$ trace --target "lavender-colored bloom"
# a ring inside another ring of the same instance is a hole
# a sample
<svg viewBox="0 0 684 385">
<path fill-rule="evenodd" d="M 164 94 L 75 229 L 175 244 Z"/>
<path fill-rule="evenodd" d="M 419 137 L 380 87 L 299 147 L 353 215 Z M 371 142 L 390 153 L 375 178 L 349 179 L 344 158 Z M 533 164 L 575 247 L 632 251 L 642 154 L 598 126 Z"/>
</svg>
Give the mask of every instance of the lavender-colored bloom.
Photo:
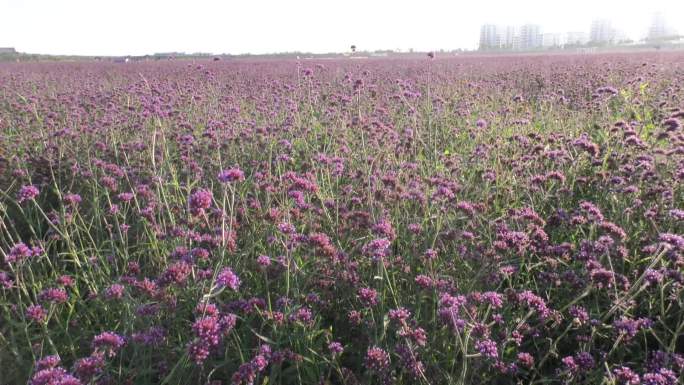
<svg viewBox="0 0 684 385">
<path fill-rule="evenodd" d="M 427 261 L 436 260 L 438 256 L 438 252 L 436 250 L 432 249 L 428 249 L 424 252 L 423 256 Z"/>
<path fill-rule="evenodd" d="M 201 341 L 210 346 L 215 346 L 219 344 L 221 333 L 221 326 L 218 318 L 214 316 L 207 316 L 196 320 L 192 327 L 195 334 Z"/>
<path fill-rule="evenodd" d="M 613 373 L 615 376 L 619 384 L 624 385 L 637 385 L 641 384 L 639 375 L 630 369 L 630 368 L 623 366 L 613 369 Z"/>
<path fill-rule="evenodd" d="M 239 278 L 231 269 L 226 267 L 221 270 L 216 278 L 216 282 L 219 287 L 228 287 L 234 291 L 238 290 L 241 282 Z"/>
<path fill-rule="evenodd" d="M 533 367 L 535 362 L 534 358 L 531 354 L 524 352 L 522 352 L 517 354 L 517 363 L 521 366 L 529 369 Z"/>
<path fill-rule="evenodd" d="M 58 304 L 65 303 L 68 299 L 68 295 L 66 291 L 62 288 L 49 288 L 42 291 L 39 296 L 41 300 Z"/>
<path fill-rule="evenodd" d="M 313 317 L 313 313 L 311 311 L 308 307 L 301 307 L 294 312 L 290 316 L 290 320 L 294 322 L 299 322 L 305 325 L 311 325 L 314 321 Z"/>
<path fill-rule="evenodd" d="M 378 238 L 365 245 L 362 249 L 363 253 L 371 257 L 375 261 L 381 260 L 387 257 L 390 252 L 389 248 L 391 243 L 388 239 L 384 238 Z"/>
<path fill-rule="evenodd" d="M 545 301 L 540 297 L 531 292 L 532 291 L 527 290 L 522 292 L 518 295 L 518 301 L 525 303 L 529 307 L 533 309 L 538 313 L 541 318 L 546 318 L 550 316 L 551 312 L 548 308 Z"/>
<path fill-rule="evenodd" d="M 358 292 L 358 297 L 360 301 L 364 304 L 364 306 L 370 307 L 375 305 L 379 302 L 377 298 L 378 294 L 377 291 L 371 288 L 360 288 Z"/>
<path fill-rule="evenodd" d="M 669 215 L 676 220 L 680 221 L 684 221 L 684 210 L 678 209 L 673 209 L 669 211 Z"/>
<path fill-rule="evenodd" d="M 382 349 L 378 347 L 372 347 L 367 350 L 364 362 L 367 369 L 377 372 L 382 372 L 386 371 L 389 367 L 390 363 L 390 358 L 389 353 Z"/>
<path fill-rule="evenodd" d="M 117 198 L 122 201 L 125 202 L 129 202 L 134 198 L 134 194 L 130 192 L 125 192 L 117 195 Z"/>
<path fill-rule="evenodd" d="M 278 229 L 281 233 L 286 234 L 294 234 L 296 231 L 295 227 L 290 223 L 284 222 L 278 224 Z"/>
<path fill-rule="evenodd" d="M 334 357 L 342 353 L 344 349 L 342 344 L 339 342 L 334 341 L 328 344 L 328 349 Z"/>
<path fill-rule="evenodd" d="M 4 271 L 0 271 L 0 287 L 7 289 L 11 289 L 14 284 L 14 281 L 8 273 Z"/>
<path fill-rule="evenodd" d="M 32 200 L 36 198 L 39 194 L 39 189 L 35 186 L 31 185 L 27 185 L 21 187 L 18 193 L 18 195 L 17 199 L 19 203 L 23 203 L 25 201 Z"/>
<path fill-rule="evenodd" d="M 218 178 L 220 182 L 225 183 L 230 183 L 235 182 L 244 181 L 245 177 L 244 173 L 239 167 L 234 167 L 229 169 L 223 170 L 218 174 Z"/>
<path fill-rule="evenodd" d="M 29 305 L 26 310 L 26 317 L 32 321 L 38 323 L 43 323 L 47 316 L 47 311 L 40 305 Z"/>
<path fill-rule="evenodd" d="M 26 244 L 22 243 L 18 243 L 11 248 L 9 252 L 6 256 L 7 263 L 15 263 L 20 262 L 34 255 L 33 251 Z"/>
<path fill-rule="evenodd" d="M 200 365 L 207 359 L 212 349 L 218 346 L 223 336 L 228 334 L 233 328 L 237 319 L 232 313 L 222 317 L 213 316 L 207 316 L 197 319 L 194 323 L 192 329 L 197 338 L 188 345 L 188 351 L 190 356 L 194 362 Z"/>
<path fill-rule="evenodd" d="M 41 369 L 34 374 L 29 382 L 29 385 L 81 385 L 82 383 L 80 380 L 67 373 L 62 367 L 49 367 L 51 368 Z"/>
<path fill-rule="evenodd" d="M 482 294 L 482 300 L 490 305 L 492 308 L 497 309 L 501 308 L 503 305 L 503 299 L 501 295 L 495 292 L 486 292 Z"/>
<path fill-rule="evenodd" d="M 682 126 L 678 119 L 674 118 L 669 118 L 663 121 L 663 126 L 665 127 L 666 131 L 670 132 L 679 130 Z"/>
<path fill-rule="evenodd" d="M 647 373 L 642 376 L 642 385 L 676 385 L 678 382 L 678 377 L 675 373 L 668 369 L 664 368 L 661 368 L 654 372 Z"/>
<path fill-rule="evenodd" d="M 595 366 L 595 362 L 594 359 L 590 353 L 586 352 L 579 352 L 575 357 L 575 361 L 581 370 L 587 371 L 591 369 Z"/>
<path fill-rule="evenodd" d="M 95 336 L 92 342 L 92 348 L 97 351 L 105 352 L 109 357 L 113 357 L 125 343 L 125 339 L 121 336 L 115 333 L 111 332 L 104 332 L 96 336 Z"/>
<path fill-rule="evenodd" d="M 418 286 L 419 286 L 424 289 L 428 289 L 432 287 L 433 285 L 433 281 L 430 277 L 426 275 L 421 274 L 416 276 L 414 280 Z"/>
<path fill-rule="evenodd" d="M 604 217 L 600 209 L 596 205 L 592 203 L 587 201 L 580 202 L 580 207 L 587 215 L 590 219 L 596 222 L 604 222 Z"/>
<path fill-rule="evenodd" d="M 580 306 L 572 305 L 569 310 L 569 314 L 573 317 L 573 322 L 580 325 L 585 324 L 589 319 L 589 315 L 586 309 Z"/>
<path fill-rule="evenodd" d="M 74 366 L 73 372 L 83 381 L 89 382 L 91 378 L 101 372 L 104 367 L 105 363 L 103 354 L 99 352 L 96 352 L 90 356 L 77 360 Z"/>
<path fill-rule="evenodd" d="M 391 223 L 387 220 L 383 219 L 377 223 L 373 226 L 373 230 L 378 236 L 387 238 L 389 241 L 396 239 L 396 233 Z"/>
<path fill-rule="evenodd" d="M 389 318 L 394 321 L 401 323 L 406 321 L 410 318 L 411 312 L 403 307 L 395 309 L 391 309 L 388 314 Z"/>
<path fill-rule="evenodd" d="M 41 370 L 45 369 L 58 367 L 61 363 L 61 358 L 57 355 L 50 355 L 42 358 L 38 361 L 36 363 L 36 370 Z"/>
<path fill-rule="evenodd" d="M 479 341 L 475 342 L 475 349 L 484 357 L 494 359 L 498 358 L 498 350 L 497 345 L 494 341 L 487 339 Z"/>
<path fill-rule="evenodd" d="M 262 267 L 267 267 L 271 265 L 271 260 L 269 256 L 263 255 L 261 255 L 257 257 L 257 263 Z"/>
<path fill-rule="evenodd" d="M 204 189 L 200 189 L 192 193 L 189 199 L 189 204 L 190 210 L 193 215 L 201 215 L 207 209 L 211 207 L 212 203 L 213 196 L 211 191 Z"/>
<path fill-rule="evenodd" d="M 643 274 L 644 278 L 644 279 L 648 284 L 652 286 L 657 284 L 661 282 L 663 280 L 664 276 L 662 272 L 657 270 L 651 269 L 646 269 Z"/>
<path fill-rule="evenodd" d="M 124 291 L 124 286 L 120 284 L 114 284 L 105 289 L 105 290 L 104 294 L 106 299 L 112 300 L 116 299 L 120 299 L 123 297 Z"/>
<path fill-rule="evenodd" d="M 676 234 L 666 233 L 660 233 L 659 236 L 659 241 L 665 243 L 674 247 L 680 250 L 680 251 L 684 251 L 684 237 Z"/>
<path fill-rule="evenodd" d="M 609 288 L 613 286 L 615 282 L 615 273 L 609 270 L 602 268 L 598 268 L 591 270 L 590 275 L 591 280 L 595 283 L 596 287 L 600 289 L 603 288 Z"/>
<path fill-rule="evenodd" d="M 565 356 L 561 361 L 565 369 L 571 372 L 577 372 L 579 367 L 575 361 L 574 357 L 570 356 Z"/>
</svg>

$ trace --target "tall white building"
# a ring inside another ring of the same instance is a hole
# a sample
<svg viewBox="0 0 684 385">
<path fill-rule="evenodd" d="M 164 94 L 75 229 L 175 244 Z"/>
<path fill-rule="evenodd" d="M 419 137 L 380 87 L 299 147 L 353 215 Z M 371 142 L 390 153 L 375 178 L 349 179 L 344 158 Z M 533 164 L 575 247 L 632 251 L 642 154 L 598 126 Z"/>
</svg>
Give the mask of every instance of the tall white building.
<svg viewBox="0 0 684 385">
<path fill-rule="evenodd" d="M 480 50 L 487 50 L 496 49 L 500 48 L 501 44 L 500 39 L 499 27 L 493 24 L 486 24 L 482 25 L 480 33 L 480 39 L 479 46 Z"/>
<path fill-rule="evenodd" d="M 525 24 L 520 29 L 520 49 L 525 50 L 540 48 L 542 45 L 542 38 L 541 26 L 534 24 Z"/>
<path fill-rule="evenodd" d="M 516 43 L 518 40 L 518 32 L 516 27 L 512 26 L 505 26 L 500 29 L 500 40 L 502 48 L 511 49 L 515 48 Z"/>
<path fill-rule="evenodd" d="M 593 21 L 591 25 L 590 34 L 590 42 L 594 43 L 603 44 L 611 44 L 615 42 L 616 36 L 616 31 L 613 27 L 611 21 L 606 19 L 599 19 Z"/>
<path fill-rule="evenodd" d="M 663 13 L 656 13 L 653 17 L 652 22 L 649 29 L 647 37 L 648 40 L 659 40 L 676 37 L 677 31 L 672 28 L 668 25 L 666 17 Z"/>
</svg>

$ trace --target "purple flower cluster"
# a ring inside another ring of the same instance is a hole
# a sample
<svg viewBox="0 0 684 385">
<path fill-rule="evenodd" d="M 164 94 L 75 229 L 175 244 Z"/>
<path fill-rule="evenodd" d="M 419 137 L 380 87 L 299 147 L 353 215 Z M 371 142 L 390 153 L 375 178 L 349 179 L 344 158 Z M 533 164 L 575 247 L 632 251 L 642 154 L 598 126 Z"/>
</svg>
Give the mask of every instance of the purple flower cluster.
<svg viewBox="0 0 684 385">
<path fill-rule="evenodd" d="M 9 355 L 1 353 L 0 382 L 9 384 L 260 383 L 556 383 L 675 384 L 684 382 L 681 309 L 684 296 L 684 129 L 684 54 L 667 49 L 655 57 L 646 52 L 579 55 L 494 56 L 434 54 L 368 60 L 330 59 L 133 60 L 126 64 L 109 61 L 0 63 L 0 132 L 11 132 L 10 141 L 0 135 L 0 213 L 0 309 L 3 341 L 10 341 Z"/>
<path fill-rule="evenodd" d="M 218 180 L 223 183 L 227 183 L 238 182 L 244 181 L 245 177 L 244 173 L 239 167 L 234 167 L 229 169 L 223 170 L 218 174 Z"/>
</svg>

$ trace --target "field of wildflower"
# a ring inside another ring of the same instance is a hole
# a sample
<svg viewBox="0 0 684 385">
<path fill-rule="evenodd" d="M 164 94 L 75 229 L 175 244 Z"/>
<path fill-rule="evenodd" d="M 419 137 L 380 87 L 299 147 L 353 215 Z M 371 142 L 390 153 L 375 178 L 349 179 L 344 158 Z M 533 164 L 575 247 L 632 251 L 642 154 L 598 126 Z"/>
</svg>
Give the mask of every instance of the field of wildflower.
<svg viewBox="0 0 684 385">
<path fill-rule="evenodd" d="M 100 62 L 0 64 L 0 384 L 62 385 L 91 384 L 581 384 L 674 385 L 684 380 L 684 59 L 683 53 L 582 55 L 295 61 L 176 61 L 120 64 Z"/>
</svg>

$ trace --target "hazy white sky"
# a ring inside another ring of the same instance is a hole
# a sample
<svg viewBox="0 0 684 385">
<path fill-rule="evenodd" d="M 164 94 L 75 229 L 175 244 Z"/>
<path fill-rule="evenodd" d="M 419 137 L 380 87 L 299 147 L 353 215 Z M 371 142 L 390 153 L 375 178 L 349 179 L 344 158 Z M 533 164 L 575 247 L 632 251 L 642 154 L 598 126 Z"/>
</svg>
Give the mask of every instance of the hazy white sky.
<svg viewBox="0 0 684 385">
<path fill-rule="evenodd" d="M 352 43 L 360 49 L 404 49 L 429 50 L 477 47 L 480 25 L 484 23 L 509 24 L 536 23 L 542 25 L 544 32 L 588 31 L 593 18 L 609 18 L 631 38 L 641 38 L 645 33 L 655 11 L 665 12 L 670 22 L 680 33 L 684 33 L 684 0 L 418 0 L 414 1 L 392 0 L 223 0 L 0 0 L 0 46 L 12 46 L 23 52 L 56 54 L 135 55 L 158 52 L 263 53 L 285 51 L 332 52 L 346 51 Z"/>
</svg>

